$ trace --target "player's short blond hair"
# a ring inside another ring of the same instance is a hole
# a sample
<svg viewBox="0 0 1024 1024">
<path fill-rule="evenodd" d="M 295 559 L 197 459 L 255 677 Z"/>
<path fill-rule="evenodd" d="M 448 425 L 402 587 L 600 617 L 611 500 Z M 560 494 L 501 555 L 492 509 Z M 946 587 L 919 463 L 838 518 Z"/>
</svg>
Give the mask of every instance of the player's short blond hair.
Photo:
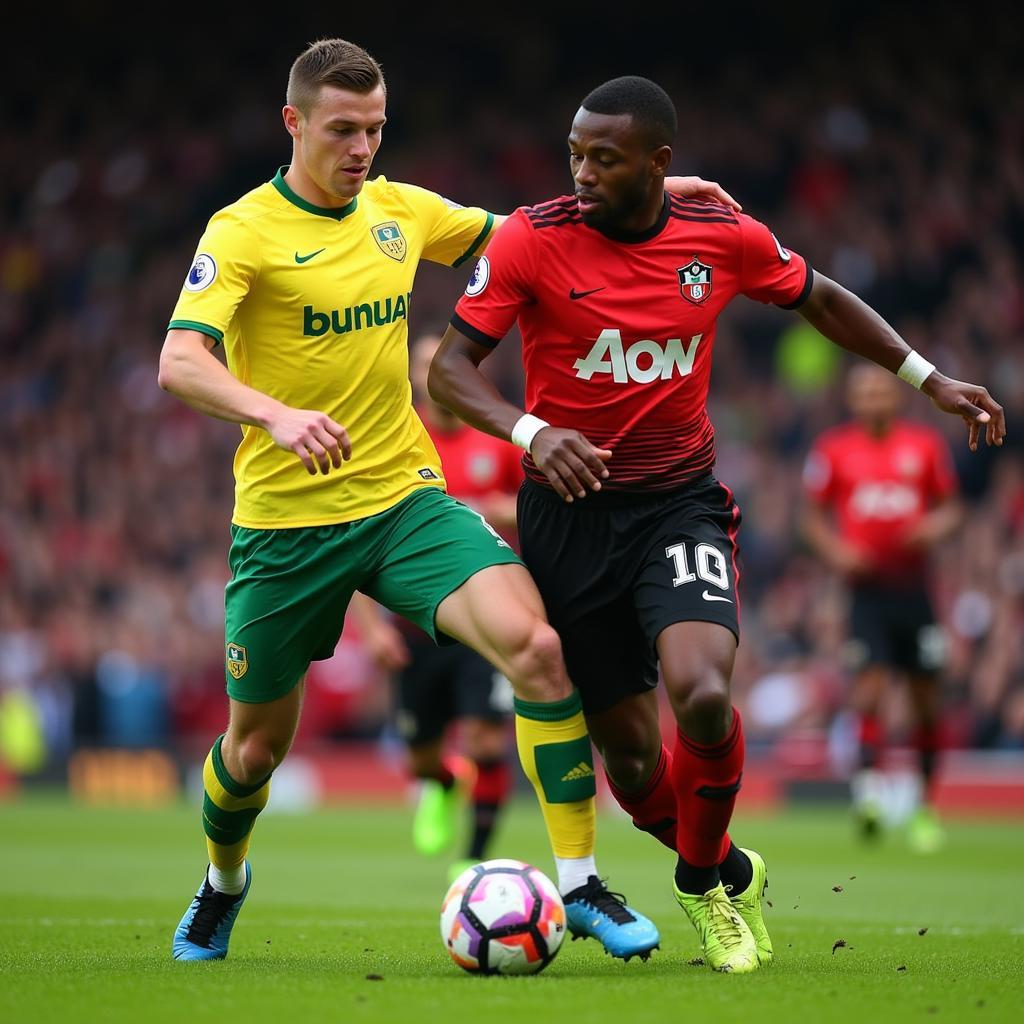
<svg viewBox="0 0 1024 1024">
<path fill-rule="evenodd" d="M 375 59 L 361 47 L 344 39 L 334 38 L 319 40 L 309 45 L 293 63 L 288 80 L 286 102 L 307 117 L 319 98 L 321 88 L 326 85 L 365 94 L 385 84 L 381 68 Z"/>
</svg>

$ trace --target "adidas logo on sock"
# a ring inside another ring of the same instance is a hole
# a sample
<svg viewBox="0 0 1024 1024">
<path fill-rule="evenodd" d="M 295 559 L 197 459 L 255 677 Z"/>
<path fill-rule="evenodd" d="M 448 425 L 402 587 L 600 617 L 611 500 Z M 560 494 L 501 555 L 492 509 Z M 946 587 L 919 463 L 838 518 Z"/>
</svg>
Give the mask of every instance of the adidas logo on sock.
<svg viewBox="0 0 1024 1024">
<path fill-rule="evenodd" d="M 590 777 L 594 777 L 595 773 L 591 765 L 582 761 L 562 777 L 561 782 L 573 781 Z"/>
</svg>

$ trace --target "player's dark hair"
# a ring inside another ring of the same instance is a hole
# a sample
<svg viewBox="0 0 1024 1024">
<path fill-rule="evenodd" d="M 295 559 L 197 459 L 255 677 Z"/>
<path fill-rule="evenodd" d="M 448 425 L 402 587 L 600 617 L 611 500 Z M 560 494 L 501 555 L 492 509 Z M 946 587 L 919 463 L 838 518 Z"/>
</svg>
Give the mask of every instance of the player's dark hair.
<svg viewBox="0 0 1024 1024">
<path fill-rule="evenodd" d="M 635 124 L 643 130 L 652 148 L 673 144 L 677 128 L 677 117 L 674 104 L 664 89 L 649 79 L 637 76 L 623 76 L 608 81 L 596 88 L 585 97 L 580 106 L 593 113 L 615 115 L 630 114 Z"/>
<path fill-rule="evenodd" d="M 307 116 L 317 101 L 322 87 L 328 85 L 362 94 L 368 93 L 384 83 L 382 71 L 376 60 L 364 48 L 343 39 L 321 39 L 311 44 L 301 53 L 292 66 L 287 85 L 286 101 Z"/>
</svg>

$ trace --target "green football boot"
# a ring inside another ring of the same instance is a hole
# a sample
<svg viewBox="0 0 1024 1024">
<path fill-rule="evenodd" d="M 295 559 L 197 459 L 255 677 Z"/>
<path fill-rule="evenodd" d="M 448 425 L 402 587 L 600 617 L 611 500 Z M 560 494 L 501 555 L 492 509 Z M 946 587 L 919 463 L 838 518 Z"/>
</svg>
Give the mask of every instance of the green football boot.
<svg viewBox="0 0 1024 1024">
<path fill-rule="evenodd" d="M 747 973 L 756 970 L 759 965 L 756 942 L 750 929 L 731 902 L 725 889 L 721 883 L 703 895 L 687 894 L 680 891 L 673 882 L 673 890 L 677 901 L 692 922 L 699 936 L 705 961 L 713 970 L 734 973 Z"/>
<path fill-rule="evenodd" d="M 755 941 L 759 965 L 764 966 L 771 962 L 773 955 L 773 947 L 763 919 L 762 905 L 768 886 L 766 866 L 762 857 L 756 851 L 741 848 L 741 852 L 747 855 L 752 865 L 753 875 L 750 885 L 739 895 L 730 895 L 730 901 L 748 927 Z"/>
<path fill-rule="evenodd" d="M 428 779 L 422 781 L 420 798 L 414 816 L 412 830 L 413 844 L 417 852 L 425 856 L 436 856 L 448 850 L 454 842 L 463 804 L 463 791 L 457 779 L 447 790 L 439 781 Z"/>
</svg>

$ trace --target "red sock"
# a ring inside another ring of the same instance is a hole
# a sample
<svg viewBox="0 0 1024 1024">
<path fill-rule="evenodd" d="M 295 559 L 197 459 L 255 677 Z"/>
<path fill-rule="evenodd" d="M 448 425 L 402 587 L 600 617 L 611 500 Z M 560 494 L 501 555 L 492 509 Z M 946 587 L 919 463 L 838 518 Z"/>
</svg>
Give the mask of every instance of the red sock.
<svg viewBox="0 0 1024 1024">
<path fill-rule="evenodd" d="M 862 768 L 876 768 L 881 760 L 881 753 L 884 742 L 884 731 L 880 720 L 875 714 L 862 714 L 859 721 L 859 742 L 860 764 Z"/>
<path fill-rule="evenodd" d="M 644 788 L 639 793 L 624 793 L 606 773 L 610 790 L 620 806 L 630 814 L 635 827 L 650 834 L 672 851 L 676 852 L 677 803 L 671 775 L 672 756 L 666 747 L 662 746 L 657 767 Z"/>
<path fill-rule="evenodd" d="M 472 792 L 472 799 L 475 804 L 502 805 L 506 799 L 510 788 L 511 778 L 508 764 L 505 759 L 485 762 L 476 762 L 477 773 Z"/>
<path fill-rule="evenodd" d="M 726 737 L 720 743 L 709 746 L 697 743 L 678 730 L 675 748 L 672 754 L 670 774 L 677 801 L 677 850 L 687 864 L 697 867 L 711 867 L 723 862 L 729 850 L 730 840 L 727 831 L 741 782 L 745 748 L 740 713 L 734 707 L 732 724 Z"/>
</svg>

